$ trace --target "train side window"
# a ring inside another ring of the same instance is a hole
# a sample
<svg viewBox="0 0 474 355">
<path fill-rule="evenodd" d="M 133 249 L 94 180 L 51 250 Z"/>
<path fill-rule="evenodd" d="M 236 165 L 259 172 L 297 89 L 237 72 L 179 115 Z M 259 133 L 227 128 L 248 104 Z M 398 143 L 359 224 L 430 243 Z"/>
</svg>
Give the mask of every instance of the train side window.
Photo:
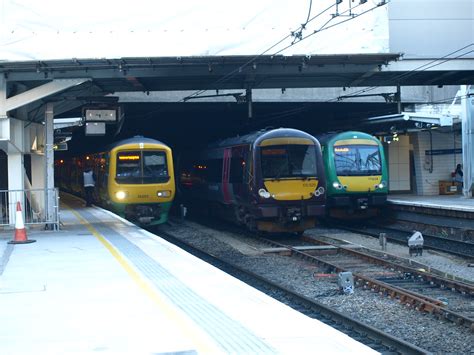
<svg viewBox="0 0 474 355">
<path fill-rule="evenodd" d="M 106 182 L 108 180 L 110 165 L 110 155 L 107 151 L 104 156 L 105 160 L 104 165 L 105 173 L 105 178 Z"/>
<path fill-rule="evenodd" d="M 193 165 L 191 175 L 194 177 L 195 183 L 203 184 L 206 181 L 207 169 L 206 163 L 203 161 L 199 161 Z"/>
<path fill-rule="evenodd" d="M 98 155 L 98 159 L 97 160 L 98 166 L 97 183 L 98 187 L 102 187 L 105 186 L 105 181 L 106 177 L 105 174 L 106 170 L 105 163 L 105 155 L 106 154 L 102 153 Z"/>
<path fill-rule="evenodd" d="M 229 182 L 232 183 L 243 183 L 243 178 L 245 165 L 245 161 L 240 157 L 232 157 L 231 159 L 230 174 Z"/>
<path fill-rule="evenodd" d="M 223 159 L 210 159 L 212 160 L 208 160 L 205 162 L 206 170 L 206 179 L 208 183 L 218 183 L 222 182 Z"/>
</svg>

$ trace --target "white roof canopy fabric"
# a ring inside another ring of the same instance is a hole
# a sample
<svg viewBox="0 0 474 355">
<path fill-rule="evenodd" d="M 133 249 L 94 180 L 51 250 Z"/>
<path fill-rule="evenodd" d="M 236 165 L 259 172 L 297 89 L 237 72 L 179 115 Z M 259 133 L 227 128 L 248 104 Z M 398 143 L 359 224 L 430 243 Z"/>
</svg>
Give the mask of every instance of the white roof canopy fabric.
<svg viewBox="0 0 474 355">
<path fill-rule="evenodd" d="M 216 56 L 274 54 L 292 55 L 374 53 L 388 53 L 388 18 L 386 6 L 377 6 L 381 0 L 370 0 L 363 4 L 358 1 L 344 1 L 336 7 L 336 0 L 301 1 L 277 0 L 243 0 L 236 2 L 211 0 L 193 1 L 137 0 L 133 1 L 115 0 L 83 0 L 79 2 L 52 0 L 45 2 L 34 0 L 0 0 L 0 61 L 46 60 L 51 59 L 188 56 Z M 322 29 L 323 30 L 301 41 L 290 33 L 312 18 L 301 33 L 302 38 Z M 361 15 L 353 17 L 348 14 Z M 299 42 L 292 46 L 292 42 Z"/>
</svg>

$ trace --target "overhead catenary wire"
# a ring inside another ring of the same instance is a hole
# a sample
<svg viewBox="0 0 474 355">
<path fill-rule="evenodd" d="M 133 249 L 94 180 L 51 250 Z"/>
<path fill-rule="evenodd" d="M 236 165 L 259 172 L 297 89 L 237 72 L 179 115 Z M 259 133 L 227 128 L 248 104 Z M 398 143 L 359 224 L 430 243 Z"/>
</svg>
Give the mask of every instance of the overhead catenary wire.
<svg viewBox="0 0 474 355">
<path fill-rule="evenodd" d="M 249 65 L 253 63 L 255 60 L 264 55 L 271 50 L 287 39 L 292 36 L 292 33 L 296 32 L 301 30 L 302 26 L 299 27 L 299 28 L 291 32 L 287 35 L 261 53 L 252 58 L 242 65 L 225 75 L 221 78 L 215 81 L 212 85 L 213 86 L 224 82 L 228 79 L 234 76 L 235 73 L 239 72 Z M 310 19 L 306 21 L 305 25 L 311 22 L 335 6 L 336 5 L 331 5 Z M 187 101 L 190 97 L 195 97 L 208 90 L 211 90 L 212 88 L 204 89 L 198 90 L 190 95 L 189 95 L 180 101 Z"/>
<path fill-rule="evenodd" d="M 302 24 L 299 31 L 295 32 L 291 32 L 291 34 L 294 38 L 293 42 L 292 43 L 296 42 L 299 39 L 301 39 L 303 30 L 306 29 L 306 25 L 307 25 L 310 18 L 311 11 L 312 5 L 312 0 L 310 0 L 309 8 L 308 13 L 307 19 L 306 19 L 305 23 Z"/>
<path fill-rule="evenodd" d="M 471 50 L 455 57 L 447 58 L 452 55 L 470 47 L 474 45 L 474 43 L 470 43 L 470 44 L 458 49 L 443 56 L 432 60 L 431 61 L 413 69 L 406 73 L 401 74 L 391 79 L 392 83 L 401 79 L 405 79 L 416 74 L 440 65 L 451 60 L 458 59 L 470 53 L 474 52 L 474 50 Z M 351 93 L 351 96 L 365 93 L 373 90 L 379 87 L 378 86 L 366 87 L 368 88 L 361 89 L 355 92 Z M 327 100 L 328 102 L 335 101 L 339 101 L 340 97 L 337 97 Z M 446 60 L 436 64 L 432 64 L 442 60 L 443 60 L 444 58 Z"/>
<path fill-rule="evenodd" d="M 313 31 L 312 33 L 302 38 L 297 43 L 299 43 L 304 40 L 317 34 L 325 30 L 327 30 L 344 23 L 352 20 L 363 15 L 372 11 L 378 8 L 383 5 L 377 5 L 359 14 L 353 14 L 347 19 L 338 22 L 330 26 L 324 27 L 336 18 L 342 15 L 353 10 L 362 5 L 360 2 L 359 4 L 342 12 L 335 16 L 333 16 L 318 29 Z M 296 43 L 293 43 L 281 49 L 277 52 L 272 55 L 276 55 L 289 48 L 296 44 Z"/>
<path fill-rule="evenodd" d="M 277 121 L 277 120 L 289 117 L 294 117 L 298 114 L 307 111 L 317 104 L 323 104 L 327 102 L 320 102 L 318 103 L 309 103 L 303 106 L 296 108 L 290 109 L 283 111 L 269 114 L 263 117 L 259 117 L 259 121 L 254 123 L 257 125 L 261 125 L 263 123 L 267 123 Z M 395 114 L 394 108 L 386 108 L 388 109 L 380 110 L 357 111 L 357 116 L 366 116 L 376 114 L 378 115 L 383 114 Z"/>
<path fill-rule="evenodd" d="M 255 62 L 255 60 L 264 55 L 287 39 L 293 35 L 291 34 L 302 30 L 302 27 L 313 21 L 317 18 L 321 16 L 335 6 L 336 6 L 336 2 L 329 6 L 308 20 L 294 31 L 292 31 L 287 35 L 261 53 L 249 60 L 245 63 L 214 82 L 210 88 L 198 90 L 182 99 L 178 102 L 182 102 L 188 100 L 192 97 L 195 97 L 208 90 L 214 89 L 216 85 L 223 83 L 229 79 L 249 65 Z M 357 5 L 351 9 L 346 10 L 340 13 L 336 16 L 332 16 L 326 23 L 317 30 L 315 30 L 310 35 L 303 37 L 298 41 L 292 43 L 284 48 L 279 50 L 271 55 L 276 55 L 289 48 L 318 33 L 322 32 L 323 30 L 328 29 L 352 20 L 377 8 L 389 2 L 383 2 L 360 14 L 354 14 L 349 18 L 332 25 L 326 28 L 323 27 L 335 18 L 355 9 L 362 4 Z"/>
</svg>

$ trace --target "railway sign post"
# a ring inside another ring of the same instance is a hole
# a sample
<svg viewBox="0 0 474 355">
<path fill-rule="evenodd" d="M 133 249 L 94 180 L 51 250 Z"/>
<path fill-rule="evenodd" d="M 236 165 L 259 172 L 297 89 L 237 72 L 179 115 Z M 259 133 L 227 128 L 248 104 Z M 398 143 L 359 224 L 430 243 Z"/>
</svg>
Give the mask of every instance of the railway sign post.
<svg viewBox="0 0 474 355">
<path fill-rule="evenodd" d="M 379 242 L 383 251 L 386 251 L 387 249 L 387 242 L 386 233 L 380 233 L 379 236 Z"/>
</svg>

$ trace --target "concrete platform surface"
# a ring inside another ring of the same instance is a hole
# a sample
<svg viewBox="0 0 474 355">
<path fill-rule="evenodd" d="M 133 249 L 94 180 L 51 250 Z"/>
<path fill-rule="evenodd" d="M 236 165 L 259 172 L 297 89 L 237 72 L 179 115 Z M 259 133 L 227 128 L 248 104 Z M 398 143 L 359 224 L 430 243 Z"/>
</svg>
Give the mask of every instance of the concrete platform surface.
<svg viewBox="0 0 474 355">
<path fill-rule="evenodd" d="M 408 195 L 388 195 L 388 203 L 404 205 L 409 205 L 413 206 L 460 211 L 469 212 L 474 212 L 474 198 L 466 198 L 462 195 L 448 195 L 426 196 L 422 196 L 412 195 L 406 194 Z"/>
<path fill-rule="evenodd" d="M 0 354 L 197 354 L 255 354 L 259 353 L 310 354 L 370 354 L 376 352 L 321 322 L 311 319 L 200 260 L 162 239 L 127 222 L 109 212 L 96 207 L 85 208 L 76 198 L 62 197 L 61 219 L 63 226 L 59 232 L 28 229 L 28 239 L 36 239 L 36 243 L 20 245 L 6 244 L 13 236 L 13 230 L 0 231 Z"/>
</svg>

